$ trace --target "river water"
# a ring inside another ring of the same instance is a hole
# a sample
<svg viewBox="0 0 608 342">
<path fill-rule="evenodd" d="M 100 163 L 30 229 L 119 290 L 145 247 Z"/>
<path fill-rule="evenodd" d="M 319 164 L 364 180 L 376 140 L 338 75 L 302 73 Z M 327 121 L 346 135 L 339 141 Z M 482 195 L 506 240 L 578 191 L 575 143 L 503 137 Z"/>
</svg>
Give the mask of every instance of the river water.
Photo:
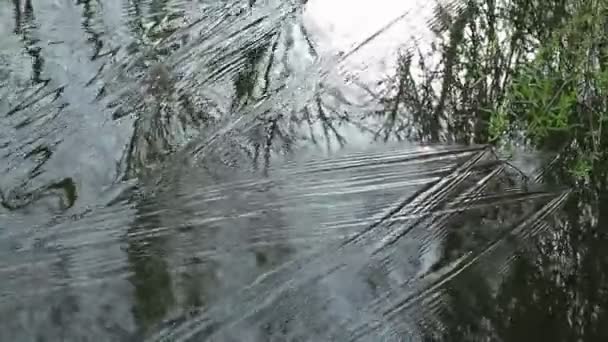
<svg viewBox="0 0 608 342">
<path fill-rule="evenodd" d="M 596 340 L 608 336 L 605 323 L 606 257 L 602 255 L 602 190 L 587 198 L 546 174 L 547 154 L 521 150 L 508 156 L 482 143 L 458 142 L 450 125 L 440 119 L 421 119 L 413 110 L 388 101 L 401 81 L 402 55 L 417 50 L 420 63 L 438 64 L 433 41 L 440 16 L 461 13 L 464 2 L 375 0 L 291 1 L 153 0 L 0 0 L 0 341 L 446 341 Z"/>
</svg>

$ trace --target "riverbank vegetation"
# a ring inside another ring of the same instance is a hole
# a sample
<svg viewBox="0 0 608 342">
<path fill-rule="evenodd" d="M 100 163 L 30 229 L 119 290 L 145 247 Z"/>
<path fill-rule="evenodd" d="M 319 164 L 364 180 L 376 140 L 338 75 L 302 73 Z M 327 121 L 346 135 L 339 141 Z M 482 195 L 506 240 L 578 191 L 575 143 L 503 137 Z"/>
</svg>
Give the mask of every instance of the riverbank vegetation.
<svg viewBox="0 0 608 342">
<path fill-rule="evenodd" d="M 440 62 L 433 65 L 426 63 L 430 59 L 419 48 L 403 56 L 392 96 L 386 99 L 386 105 L 395 108 L 394 101 L 399 101 L 404 113 L 413 117 L 403 125 L 414 123 L 417 128 L 411 137 L 417 140 L 469 143 L 492 143 L 504 149 L 527 148 L 555 153 L 555 165 L 561 164 L 574 181 L 589 180 L 593 172 L 605 179 L 604 164 L 607 134 L 605 129 L 608 83 L 608 0 L 556 0 L 546 1 L 524 0 L 468 0 L 455 11 L 451 8 L 437 7 L 437 19 L 433 24 L 437 37 L 431 52 L 440 55 Z M 395 110 L 386 110 L 387 121 L 394 122 Z M 403 131 L 404 127 L 388 127 L 386 133 Z"/>
</svg>

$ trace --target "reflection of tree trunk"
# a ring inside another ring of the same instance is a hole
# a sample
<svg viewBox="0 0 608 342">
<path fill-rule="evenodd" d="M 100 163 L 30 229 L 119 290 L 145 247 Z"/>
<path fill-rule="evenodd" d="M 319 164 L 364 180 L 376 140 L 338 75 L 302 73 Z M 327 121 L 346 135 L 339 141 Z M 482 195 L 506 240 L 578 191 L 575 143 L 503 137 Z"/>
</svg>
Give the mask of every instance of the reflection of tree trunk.
<svg viewBox="0 0 608 342">
<path fill-rule="evenodd" d="M 49 81 L 41 79 L 41 75 L 44 64 L 44 60 L 41 55 L 41 48 L 37 45 L 39 42 L 36 38 L 32 37 L 32 30 L 36 28 L 34 9 L 31 0 L 24 0 L 22 4 L 20 0 L 13 0 L 15 16 L 15 34 L 21 35 L 28 54 L 32 57 L 32 79 L 35 84 L 43 83 Z"/>
<path fill-rule="evenodd" d="M 165 237 L 150 237 L 146 230 L 161 227 L 161 220 L 153 215 L 143 213 L 136 220 L 134 224 L 129 230 L 128 235 L 136 236 L 128 239 L 127 253 L 132 275 L 130 280 L 134 288 L 134 302 L 133 313 L 140 332 L 145 335 L 152 328 L 160 323 L 165 317 L 174 303 L 174 295 L 172 289 L 171 278 L 165 258 L 166 252 Z"/>
<path fill-rule="evenodd" d="M 439 140 L 440 118 L 443 117 L 447 119 L 445 115 L 446 102 L 453 85 L 454 80 L 453 69 L 457 62 L 459 57 L 458 52 L 458 48 L 463 38 L 464 29 L 469 17 L 471 10 L 469 6 L 457 19 L 450 30 L 449 45 L 444 53 L 444 63 L 443 80 L 439 99 L 437 105 L 431 118 L 429 118 L 429 127 L 431 139 L 431 142 L 438 142 Z"/>
<path fill-rule="evenodd" d="M 99 56 L 104 44 L 102 40 L 102 34 L 94 30 L 92 26 L 95 14 L 95 7 L 91 6 L 91 0 L 79 0 L 77 3 L 83 5 L 83 16 L 84 18 L 82 24 L 85 32 L 91 37 L 87 40 L 93 44 L 93 54 L 91 57 L 91 61 L 96 60 Z"/>
<path fill-rule="evenodd" d="M 21 21 L 22 19 L 20 3 L 20 0 L 12 0 L 13 2 L 14 8 L 15 24 L 14 33 L 18 35 L 21 33 L 22 27 L 22 23 Z"/>
</svg>

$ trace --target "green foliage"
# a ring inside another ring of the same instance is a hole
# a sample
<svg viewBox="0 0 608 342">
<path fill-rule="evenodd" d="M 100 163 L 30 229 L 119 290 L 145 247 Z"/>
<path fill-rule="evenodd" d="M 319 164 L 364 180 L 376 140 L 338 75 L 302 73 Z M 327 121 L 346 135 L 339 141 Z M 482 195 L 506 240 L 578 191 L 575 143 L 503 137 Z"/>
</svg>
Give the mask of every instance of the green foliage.
<svg viewBox="0 0 608 342">
<path fill-rule="evenodd" d="M 489 139 L 492 143 L 498 140 L 505 134 L 508 129 L 510 125 L 510 120 L 507 112 L 501 107 L 499 110 L 493 111 L 490 117 L 489 128 Z"/>
<path fill-rule="evenodd" d="M 583 178 L 594 172 L 604 173 L 602 163 L 608 148 L 603 128 L 608 108 L 608 0 L 555 0 L 545 1 L 523 0 L 498 1 L 490 0 L 467 0 L 457 13 L 438 9 L 440 19 L 435 25 L 436 41 L 433 45 L 433 53 L 440 55 L 439 62 L 433 65 L 425 62 L 426 56 L 421 52 L 405 56 L 398 72 L 400 76 L 394 83 L 394 96 L 387 98 L 385 111 L 387 120 L 386 133 L 410 131 L 411 138 L 426 141 L 446 140 L 461 143 L 492 143 L 504 147 L 523 144 L 532 149 L 549 150 L 559 154 L 560 165 L 566 168 L 574 178 Z M 411 69 L 421 69 L 422 77 L 415 79 Z M 440 121 L 444 123 L 444 132 L 436 132 L 441 129 Z M 395 113 L 401 107 L 405 113 Z"/>
<path fill-rule="evenodd" d="M 489 136 L 493 142 L 509 138 L 509 130 L 522 130 L 529 144 L 534 148 L 558 150 L 563 153 L 568 146 L 576 146 L 577 158 L 563 158 L 568 160 L 566 167 L 575 178 L 586 178 L 596 167 L 597 162 L 604 159 L 605 153 L 602 124 L 606 119 L 606 91 L 608 84 L 606 39 L 606 0 L 572 0 L 564 3 L 561 21 L 550 33 L 539 35 L 536 40 L 543 43 L 534 52 L 534 59 L 514 66 L 515 73 L 509 85 L 504 90 L 503 102 L 497 106 L 498 110 L 490 110 Z"/>
<path fill-rule="evenodd" d="M 514 79 L 511 89 L 511 99 L 510 103 L 512 120 L 523 120 L 529 139 L 538 145 L 542 143 L 552 132 L 568 130 L 570 123 L 570 116 L 575 110 L 577 93 L 571 88 L 572 80 L 564 80 L 558 75 L 548 75 L 533 67 L 525 67 L 520 76 Z M 492 118 L 504 116 L 504 113 L 493 113 Z"/>
<path fill-rule="evenodd" d="M 571 169 L 572 170 L 569 170 L 572 175 L 580 179 L 587 178 L 592 170 L 592 166 L 593 160 L 585 157 L 581 157 L 576 159 L 575 163 Z"/>
</svg>

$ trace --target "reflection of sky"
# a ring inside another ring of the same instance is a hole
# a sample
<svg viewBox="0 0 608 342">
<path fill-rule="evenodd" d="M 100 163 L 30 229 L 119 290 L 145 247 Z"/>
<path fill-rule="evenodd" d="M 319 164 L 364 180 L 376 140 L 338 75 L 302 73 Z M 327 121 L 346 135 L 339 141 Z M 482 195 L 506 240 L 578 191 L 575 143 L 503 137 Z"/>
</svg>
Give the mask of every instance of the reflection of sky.
<svg viewBox="0 0 608 342">
<path fill-rule="evenodd" d="M 352 49 L 376 34 L 382 32 L 365 45 L 349 58 L 347 65 L 348 71 L 358 74 L 361 81 L 368 85 L 376 82 L 386 75 L 392 73 L 395 69 L 395 61 L 400 49 L 411 47 L 412 37 L 417 40 L 428 41 L 433 36 L 426 23 L 433 17 L 433 11 L 438 1 L 430 0 L 377 0 L 373 1 L 361 0 L 334 0 L 330 1 L 316 0 L 309 0 L 304 13 L 304 20 L 319 53 L 324 54 L 349 53 Z"/>
</svg>

